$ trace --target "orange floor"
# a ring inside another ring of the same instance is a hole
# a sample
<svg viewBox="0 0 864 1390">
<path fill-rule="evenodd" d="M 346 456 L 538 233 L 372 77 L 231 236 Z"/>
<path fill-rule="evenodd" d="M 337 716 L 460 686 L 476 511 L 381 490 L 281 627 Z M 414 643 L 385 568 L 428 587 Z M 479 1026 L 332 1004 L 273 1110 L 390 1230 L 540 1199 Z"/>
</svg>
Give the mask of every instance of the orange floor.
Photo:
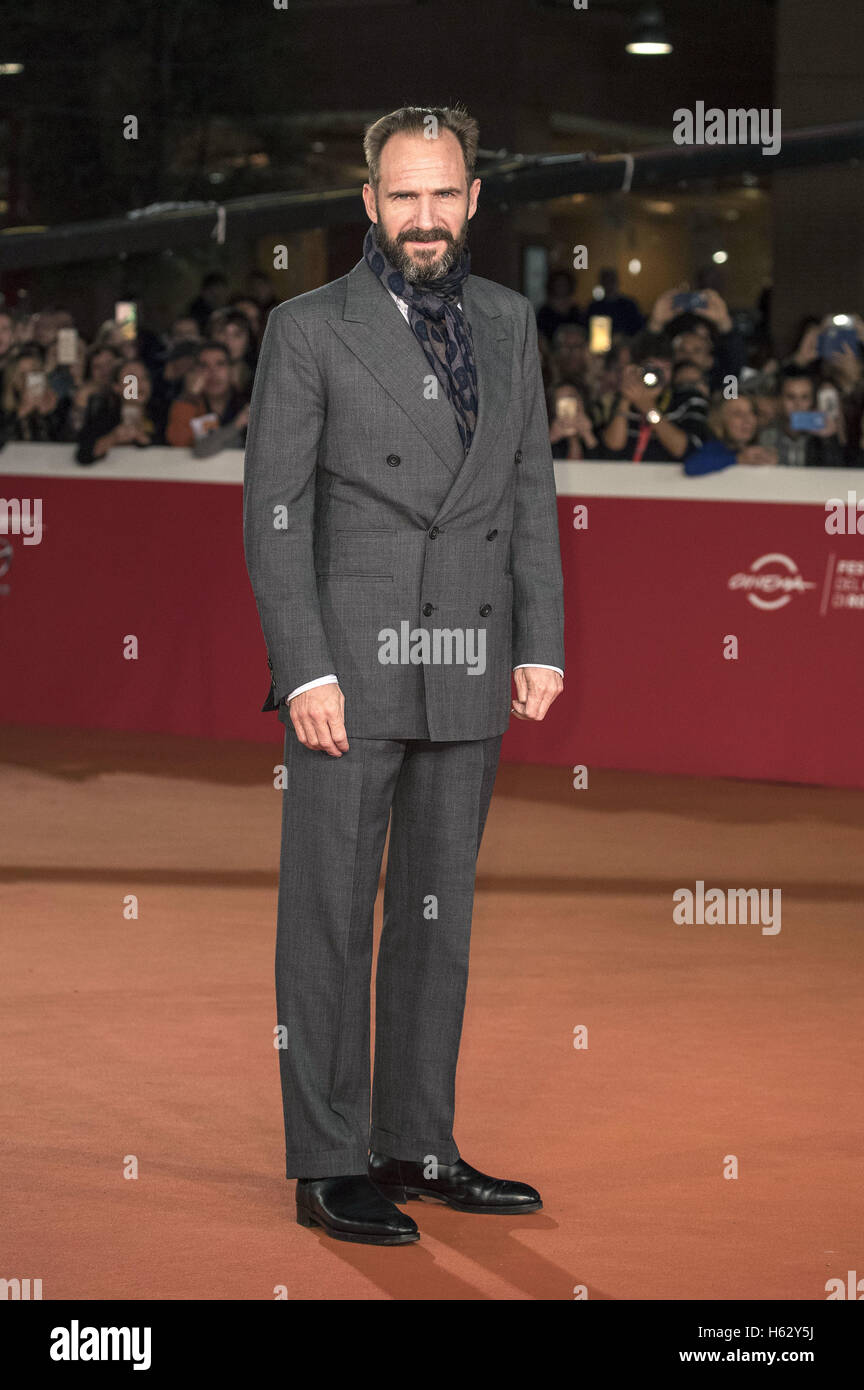
<svg viewBox="0 0 864 1390">
<path fill-rule="evenodd" d="M 477 1166 L 538 1185 L 546 1206 L 537 1216 L 491 1218 L 411 1203 L 423 1237 L 419 1245 L 385 1250 L 337 1243 L 293 1221 L 293 1184 L 284 1181 L 272 980 L 280 800 L 270 781 L 278 747 L 200 743 L 167 737 L 6 728 L 0 732 L 3 957 L 3 1277 L 42 1278 L 44 1299 L 270 1299 L 281 1285 L 290 1299 L 570 1300 L 583 1284 L 591 1299 L 824 1299 L 826 1279 L 864 1271 L 861 1074 L 864 793 L 798 787 L 596 772 L 587 791 L 573 791 L 567 769 L 502 765 L 481 855 L 455 1133 L 463 1155 Z M 682 926 L 672 923 L 672 892 L 701 878 L 710 887 L 782 887 L 782 932 L 764 936 L 758 925 Z M 138 921 L 123 919 L 127 894 L 139 897 Z M 722 1177 L 727 1154 L 738 1157 L 738 1179 Z M 588 1049 L 573 1049 L 576 1026 L 588 1027 Z M 123 1179 L 132 1154 L 140 1176 Z"/>
</svg>

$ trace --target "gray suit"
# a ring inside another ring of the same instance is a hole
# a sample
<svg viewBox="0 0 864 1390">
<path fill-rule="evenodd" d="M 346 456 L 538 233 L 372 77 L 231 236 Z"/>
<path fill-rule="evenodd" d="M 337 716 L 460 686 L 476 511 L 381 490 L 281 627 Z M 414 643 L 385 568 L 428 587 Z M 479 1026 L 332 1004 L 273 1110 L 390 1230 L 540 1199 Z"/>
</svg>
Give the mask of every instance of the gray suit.
<svg viewBox="0 0 864 1390">
<path fill-rule="evenodd" d="M 244 528 L 247 563 L 269 655 L 272 679 L 267 704 L 287 726 L 277 957 L 277 1008 L 290 1040 L 280 1055 L 289 1178 L 365 1171 L 367 1143 L 396 1158 L 453 1162 L 459 1157 L 452 1134 L 454 1080 L 466 985 L 474 871 L 510 704 L 511 667 L 521 663 L 564 667 L 562 589 L 554 481 L 533 311 L 523 296 L 471 274 L 462 285 L 462 306 L 474 340 L 479 412 L 471 447 L 464 457 L 453 409 L 398 307 L 363 259 L 347 276 L 276 307 L 268 321 L 253 391 L 246 449 Z M 338 760 L 298 744 L 284 699 L 292 689 L 334 672 L 343 691 L 350 751 Z M 369 1130 L 368 1028 L 373 906 L 391 809 L 390 851 L 377 979 L 375 1081 Z M 383 663 L 382 634 L 399 633 L 399 660 Z M 422 660 L 405 660 L 407 636 L 430 647 Z M 473 671 L 456 637 L 467 633 L 465 651 L 484 652 Z"/>
</svg>

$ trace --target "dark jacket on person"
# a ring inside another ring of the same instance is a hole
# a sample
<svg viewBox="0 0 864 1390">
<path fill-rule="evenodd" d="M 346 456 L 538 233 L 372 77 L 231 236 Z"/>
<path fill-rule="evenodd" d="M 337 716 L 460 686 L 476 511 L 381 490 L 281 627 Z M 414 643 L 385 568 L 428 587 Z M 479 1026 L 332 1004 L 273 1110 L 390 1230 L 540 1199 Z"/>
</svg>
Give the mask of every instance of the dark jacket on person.
<svg viewBox="0 0 864 1390">
<path fill-rule="evenodd" d="M 0 442 L 63 442 L 67 439 L 66 428 L 70 405 L 69 398 L 60 397 L 52 411 L 46 413 L 34 410 L 22 418 L 15 410 L 7 411 L 0 410 Z"/>
<path fill-rule="evenodd" d="M 670 391 L 668 387 L 658 400 L 657 408 L 668 422 L 675 425 L 687 434 L 691 449 L 697 449 L 707 437 L 708 427 L 707 421 L 708 403 L 704 396 L 690 388 L 686 388 Z M 627 417 L 627 438 L 624 448 L 618 451 L 605 447 L 601 456 L 610 460 L 633 461 L 642 429 L 645 425 L 644 416 L 631 404 Z M 653 431 L 647 437 L 647 441 L 639 462 L 682 462 L 671 455 Z M 614 415 L 618 402 L 616 397 L 610 418 Z"/>
<path fill-rule="evenodd" d="M 115 392 L 95 392 L 88 400 L 83 423 L 79 432 L 75 460 L 79 465 L 91 465 L 100 461 L 94 454 L 95 443 L 121 423 L 123 402 Z M 150 445 L 163 442 L 159 429 L 145 406 L 143 420 L 151 429 Z M 133 447 L 144 448 L 149 446 L 136 441 Z"/>
<path fill-rule="evenodd" d="M 821 437 L 811 434 L 800 433 L 791 435 L 779 426 L 774 425 L 761 430 L 758 439 L 759 444 L 777 451 L 779 466 L 799 466 L 837 468 L 843 467 L 847 463 L 843 449 L 836 436 Z"/>
</svg>

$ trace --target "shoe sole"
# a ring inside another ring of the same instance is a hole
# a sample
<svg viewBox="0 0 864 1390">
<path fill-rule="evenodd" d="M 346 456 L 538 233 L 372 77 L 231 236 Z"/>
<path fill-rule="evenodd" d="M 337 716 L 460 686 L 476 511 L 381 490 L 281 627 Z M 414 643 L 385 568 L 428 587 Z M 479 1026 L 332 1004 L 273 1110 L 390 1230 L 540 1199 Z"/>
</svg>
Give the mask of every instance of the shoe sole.
<svg viewBox="0 0 864 1390">
<path fill-rule="evenodd" d="M 428 1201 L 446 1205 L 455 1210 L 473 1214 L 521 1214 L 542 1210 L 543 1205 L 542 1201 L 504 1206 L 480 1205 L 470 1205 L 453 1200 L 443 1194 L 418 1189 L 381 1186 L 375 1184 L 381 1194 L 396 1204 L 401 1206 L 411 1200 Z"/>
<path fill-rule="evenodd" d="M 386 1246 L 402 1245 L 417 1242 L 420 1238 L 419 1231 L 398 1234 L 377 1236 L 345 1231 L 333 1226 L 318 1216 L 313 1215 L 309 1210 L 298 1205 L 297 1210 L 297 1221 L 301 1226 L 309 1228 L 319 1227 L 332 1238 L 347 1242 Z"/>
</svg>

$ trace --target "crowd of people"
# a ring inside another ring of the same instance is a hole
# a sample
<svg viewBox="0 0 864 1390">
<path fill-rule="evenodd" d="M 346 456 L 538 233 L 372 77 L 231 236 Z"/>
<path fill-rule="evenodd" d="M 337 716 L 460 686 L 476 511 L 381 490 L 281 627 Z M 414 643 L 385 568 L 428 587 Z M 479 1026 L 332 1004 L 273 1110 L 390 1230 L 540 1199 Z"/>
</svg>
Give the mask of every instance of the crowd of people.
<svg viewBox="0 0 864 1390">
<path fill-rule="evenodd" d="M 162 336 L 140 325 L 124 306 L 114 319 L 104 322 L 89 344 L 68 311 L 52 306 L 33 314 L 18 314 L 0 307 L 0 447 L 8 441 L 71 442 L 77 464 L 94 465 L 118 445 L 144 448 L 154 444 L 173 446 L 205 458 L 226 448 L 244 446 L 254 372 L 268 314 L 278 301 L 268 276 L 254 269 L 241 288 L 232 294 L 226 276 L 214 271 L 204 277 L 199 294 Z"/>
<path fill-rule="evenodd" d="M 536 316 L 553 456 L 560 459 L 677 463 L 690 475 L 706 474 L 733 466 L 781 466 L 864 467 L 864 319 L 853 313 L 804 318 L 788 356 L 777 356 L 766 331 L 742 334 L 717 289 L 672 288 L 661 294 L 646 318 L 635 301 L 620 294 L 614 269 L 600 273 L 600 294 L 585 311 L 576 304 L 573 275 L 555 270 L 549 277 L 546 300 Z"/>
<path fill-rule="evenodd" d="M 705 474 L 736 465 L 864 467 L 864 320 L 855 313 L 804 319 L 788 357 L 776 356 L 766 331 L 743 334 L 716 288 L 663 292 L 646 317 L 633 299 L 621 294 L 615 270 L 601 271 L 597 296 L 584 311 L 576 304 L 574 276 L 567 270 L 549 276 L 546 300 L 537 313 L 538 340 L 553 456 L 558 459 L 677 463 L 690 475 Z M 0 308 L 0 441 L 71 442 L 77 464 L 94 465 L 117 446 L 168 445 L 201 457 L 244 446 L 254 374 L 267 315 L 279 300 L 267 275 L 254 269 L 233 294 L 223 274 L 211 271 L 186 309 L 161 336 L 121 313 L 102 325 L 89 344 L 65 309 L 50 307 L 26 316 Z"/>
</svg>

